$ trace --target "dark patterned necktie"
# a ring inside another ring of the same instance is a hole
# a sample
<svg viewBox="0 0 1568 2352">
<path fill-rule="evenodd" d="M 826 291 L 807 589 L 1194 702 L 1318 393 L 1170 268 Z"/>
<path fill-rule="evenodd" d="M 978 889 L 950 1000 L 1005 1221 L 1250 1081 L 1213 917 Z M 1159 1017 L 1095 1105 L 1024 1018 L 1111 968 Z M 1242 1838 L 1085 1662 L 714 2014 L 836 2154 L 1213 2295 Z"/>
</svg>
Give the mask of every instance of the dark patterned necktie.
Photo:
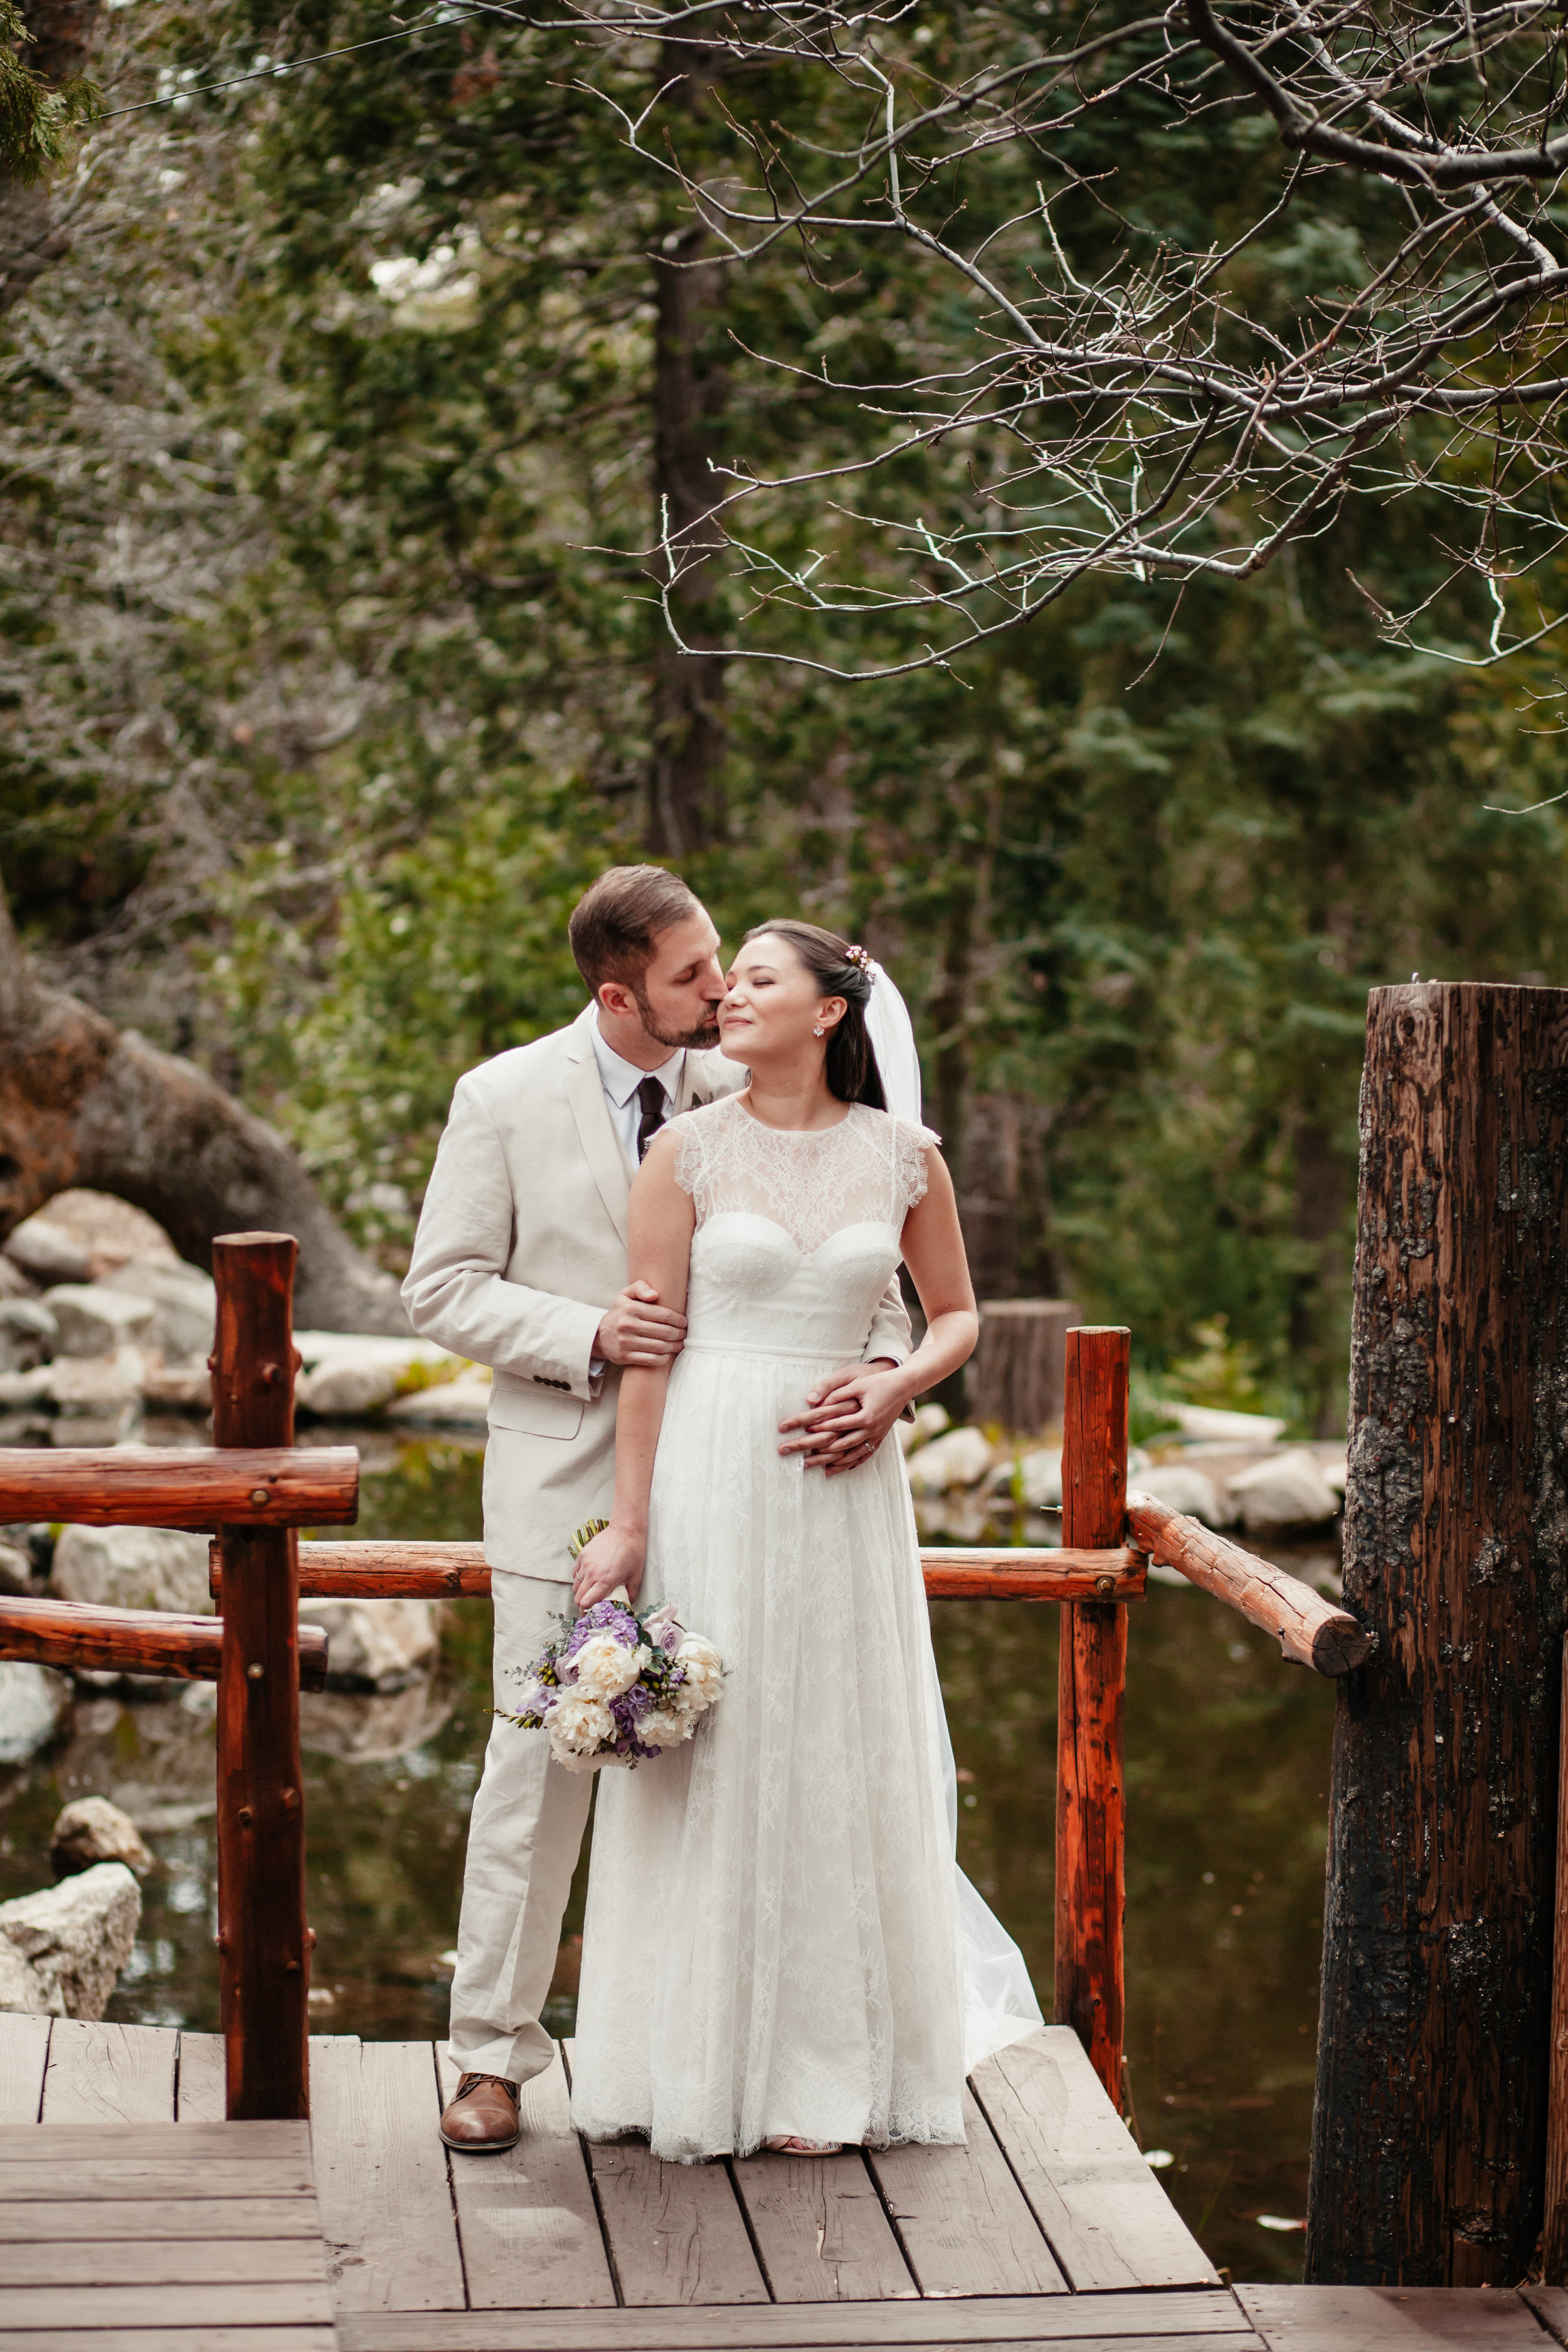
<svg viewBox="0 0 1568 2352">
<path fill-rule="evenodd" d="M 649 1076 L 641 1081 L 637 1090 L 641 1114 L 637 1139 L 638 1164 L 646 1156 L 653 1137 L 666 1120 L 666 1096 L 663 1085 L 657 1076 Z"/>
</svg>

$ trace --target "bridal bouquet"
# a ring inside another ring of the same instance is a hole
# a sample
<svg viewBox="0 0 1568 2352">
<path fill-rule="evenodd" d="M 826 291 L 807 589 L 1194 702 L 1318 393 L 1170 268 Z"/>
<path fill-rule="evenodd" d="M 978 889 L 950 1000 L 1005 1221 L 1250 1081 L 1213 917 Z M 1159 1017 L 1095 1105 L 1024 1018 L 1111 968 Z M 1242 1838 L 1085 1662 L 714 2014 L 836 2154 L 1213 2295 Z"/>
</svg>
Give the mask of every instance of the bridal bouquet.
<svg viewBox="0 0 1568 2352">
<path fill-rule="evenodd" d="M 637 1615 L 623 1589 L 573 1620 L 562 1618 L 563 1633 L 525 1671 L 524 1706 L 504 1719 L 524 1728 L 547 1728 L 554 1759 L 569 1769 L 584 1772 L 610 1763 L 631 1767 L 691 1738 L 698 1720 L 720 1697 L 724 1670 L 718 1652 L 707 1639 L 684 1632 L 668 1605 Z M 574 1559 L 606 1522 L 595 1520 L 578 1530 L 568 1546 Z"/>
</svg>

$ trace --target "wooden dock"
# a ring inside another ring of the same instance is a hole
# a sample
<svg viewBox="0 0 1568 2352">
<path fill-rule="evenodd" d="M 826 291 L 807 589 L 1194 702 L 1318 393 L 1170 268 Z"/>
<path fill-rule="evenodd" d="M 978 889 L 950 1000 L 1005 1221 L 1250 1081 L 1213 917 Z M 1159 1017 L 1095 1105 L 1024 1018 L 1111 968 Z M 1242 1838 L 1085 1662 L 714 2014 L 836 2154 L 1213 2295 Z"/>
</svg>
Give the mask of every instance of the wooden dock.
<svg viewBox="0 0 1568 2352">
<path fill-rule="evenodd" d="M 523 2095 L 523 2140 L 504 2157 L 449 2156 L 436 2137 L 447 2062 L 433 2045 L 319 2037 L 310 2043 L 311 2123 L 224 2123 L 221 2042 L 176 2031 L 0 2015 L 0 2352 L 807 2352 L 861 2347 L 1053 2347 L 1078 2352 L 1427 2352 L 1437 2346 L 1539 2352 L 1568 2342 L 1568 2296 L 1559 2292 L 1228 2287 L 1215 2274 L 1117 2118 L 1074 2034 L 1054 2027 L 984 2063 L 972 2078 L 966 2147 L 663 2166 L 637 2140 L 588 2147 L 570 2127 L 567 2044 Z"/>
</svg>

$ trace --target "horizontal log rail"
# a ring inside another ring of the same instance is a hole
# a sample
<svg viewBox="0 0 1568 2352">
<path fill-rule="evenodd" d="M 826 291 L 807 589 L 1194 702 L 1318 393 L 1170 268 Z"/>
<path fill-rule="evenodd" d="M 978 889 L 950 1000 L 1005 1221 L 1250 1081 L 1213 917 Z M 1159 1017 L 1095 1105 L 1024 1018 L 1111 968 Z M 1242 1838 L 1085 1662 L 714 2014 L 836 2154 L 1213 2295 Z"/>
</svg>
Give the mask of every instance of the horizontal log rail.
<svg viewBox="0 0 1568 2352">
<path fill-rule="evenodd" d="M 0 1524 L 46 1519 L 71 1524 L 125 1524 L 203 1531 L 224 1526 L 280 1528 L 352 1524 L 358 1514 L 359 1457 L 354 1447 L 189 1449 L 117 1446 L 99 1449 L 40 1448 L 0 1449 Z"/>
<path fill-rule="evenodd" d="M 219 1676 L 223 1638 L 222 1619 L 107 1607 L 27 1597 L 0 1597 L 0 1660 L 30 1662 L 56 1667 L 216 1682 Z M 302 1623 L 297 1631 L 300 1684 L 310 1691 L 325 1687 L 329 1639 L 321 1628 Z"/>
<path fill-rule="evenodd" d="M 1147 1495 L 1134 1491 L 1127 1496 L 1128 1525 L 1134 1538 L 1154 1561 L 1173 1569 L 1279 1640 L 1284 1656 L 1330 1677 L 1343 1675 L 1363 1664 L 1373 1649 L 1372 1638 L 1355 1616 L 1279 1569 Z"/>
<path fill-rule="evenodd" d="M 1147 1587 L 1142 1556 L 1133 1549 L 923 1549 L 921 1555 L 927 1594 L 932 1598 L 993 1598 L 1057 1602 L 1141 1597 Z M 487 1597 L 491 1590 L 482 1543 L 369 1539 L 343 1542 L 303 1542 L 298 1547 L 300 1597 L 372 1599 Z M 208 1578 L 213 1597 L 221 1601 L 223 1580 L 215 1548 Z"/>
</svg>

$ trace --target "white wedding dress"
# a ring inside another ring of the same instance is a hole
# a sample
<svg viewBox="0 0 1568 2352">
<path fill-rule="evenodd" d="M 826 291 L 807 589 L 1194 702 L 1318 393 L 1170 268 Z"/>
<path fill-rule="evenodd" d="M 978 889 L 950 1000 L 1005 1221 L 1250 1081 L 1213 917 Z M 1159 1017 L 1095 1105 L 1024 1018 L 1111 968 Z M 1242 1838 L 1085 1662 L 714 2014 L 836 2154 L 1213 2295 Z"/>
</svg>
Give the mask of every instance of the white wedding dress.
<svg viewBox="0 0 1568 2352">
<path fill-rule="evenodd" d="M 867 2144 L 962 2141 L 963 2076 L 980 2056 L 1038 2025 L 1040 2013 L 1017 1950 L 955 1867 L 948 1748 L 907 1483 L 892 1435 L 868 1465 L 830 1479 L 778 1453 L 778 1425 L 821 1374 L 861 1357 L 877 1305 L 898 1264 L 903 1216 L 925 1191 L 928 1130 L 858 1105 L 831 1130 L 789 1134 L 765 1128 L 731 1097 L 681 1118 L 677 1177 L 696 1201 L 685 1349 L 673 1367 L 653 1476 L 644 1602 L 667 1600 L 722 1654 L 726 1685 L 691 1742 L 637 1769 L 600 1773 L 574 2057 L 573 2119 L 591 2138 L 645 2132 L 659 2157 L 685 2160 L 750 2152 L 775 2135 Z"/>
</svg>

